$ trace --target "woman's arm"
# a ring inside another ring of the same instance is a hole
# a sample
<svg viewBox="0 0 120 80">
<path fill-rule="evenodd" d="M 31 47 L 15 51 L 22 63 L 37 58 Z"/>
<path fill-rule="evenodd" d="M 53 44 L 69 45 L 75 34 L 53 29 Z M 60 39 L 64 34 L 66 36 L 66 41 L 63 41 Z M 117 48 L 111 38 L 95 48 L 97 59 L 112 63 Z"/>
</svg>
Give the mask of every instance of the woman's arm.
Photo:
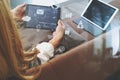
<svg viewBox="0 0 120 80">
<path fill-rule="evenodd" d="M 58 22 L 58 25 L 55 31 L 54 33 L 53 31 L 53 38 L 48 42 L 51 43 L 54 47 L 55 49 L 60 43 L 64 35 L 65 31 L 65 27 L 64 23 L 60 20 Z"/>
<path fill-rule="evenodd" d="M 48 42 L 44 42 L 40 44 L 39 43 L 36 47 L 40 52 L 37 56 L 41 61 L 42 64 L 46 62 L 52 57 L 54 56 L 54 48 L 56 48 L 60 43 L 64 35 L 65 30 L 65 26 L 62 21 L 59 20 L 58 23 L 58 25 L 55 31 L 54 33 L 53 31 L 53 38 Z"/>
</svg>

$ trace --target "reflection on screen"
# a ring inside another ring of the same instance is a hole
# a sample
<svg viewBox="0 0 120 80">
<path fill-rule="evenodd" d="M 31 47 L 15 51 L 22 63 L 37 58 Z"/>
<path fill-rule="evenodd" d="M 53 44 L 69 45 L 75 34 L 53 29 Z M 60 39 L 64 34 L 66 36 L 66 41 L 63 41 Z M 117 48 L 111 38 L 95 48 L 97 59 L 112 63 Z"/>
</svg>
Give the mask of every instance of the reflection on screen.
<svg viewBox="0 0 120 80">
<path fill-rule="evenodd" d="M 115 11 L 115 9 L 107 5 L 106 5 L 103 3 L 97 0 L 93 0 L 89 7 L 88 7 L 86 11 L 83 15 L 83 16 L 92 22 L 98 25 L 102 28 L 104 28 L 107 23 L 108 22 Z"/>
</svg>

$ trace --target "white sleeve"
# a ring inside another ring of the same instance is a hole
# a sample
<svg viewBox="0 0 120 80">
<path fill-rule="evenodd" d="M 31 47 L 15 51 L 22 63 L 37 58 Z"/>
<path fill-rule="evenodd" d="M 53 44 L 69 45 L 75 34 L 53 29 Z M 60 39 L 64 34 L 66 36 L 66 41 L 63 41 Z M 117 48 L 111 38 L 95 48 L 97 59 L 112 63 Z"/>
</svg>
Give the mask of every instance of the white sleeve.
<svg viewBox="0 0 120 80">
<path fill-rule="evenodd" d="M 54 56 L 54 49 L 53 45 L 47 42 L 42 42 L 42 43 L 37 45 L 36 48 L 41 52 L 39 53 L 38 53 L 37 57 L 41 60 L 41 64 L 45 63 L 46 62 L 52 57 Z"/>
</svg>

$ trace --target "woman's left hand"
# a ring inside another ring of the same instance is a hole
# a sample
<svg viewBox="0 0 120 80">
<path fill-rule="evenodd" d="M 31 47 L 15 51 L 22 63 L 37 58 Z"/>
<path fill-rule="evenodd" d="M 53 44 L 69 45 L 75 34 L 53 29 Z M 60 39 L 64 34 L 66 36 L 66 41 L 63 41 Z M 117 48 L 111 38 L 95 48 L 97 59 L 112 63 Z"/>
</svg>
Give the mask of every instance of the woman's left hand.
<svg viewBox="0 0 120 80">
<path fill-rule="evenodd" d="M 26 3 L 22 3 L 24 4 L 19 5 L 13 9 L 11 11 L 14 19 L 18 20 L 22 20 L 23 17 L 25 13 Z"/>
</svg>

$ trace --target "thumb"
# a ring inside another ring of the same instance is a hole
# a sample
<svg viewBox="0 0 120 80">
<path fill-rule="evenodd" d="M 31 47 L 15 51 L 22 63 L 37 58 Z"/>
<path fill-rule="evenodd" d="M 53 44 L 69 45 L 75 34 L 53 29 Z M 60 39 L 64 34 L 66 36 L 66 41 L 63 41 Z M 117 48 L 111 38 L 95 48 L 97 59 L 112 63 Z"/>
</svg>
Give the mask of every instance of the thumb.
<svg viewBox="0 0 120 80">
<path fill-rule="evenodd" d="M 19 5 L 16 7 L 23 8 L 26 6 L 26 3 L 24 3 Z"/>
<path fill-rule="evenodd" d="M 64 30 L 65 28 L 65 27 L 64 23 L 60 20 L 58 22 L 58 26 L 61 26 Z"/>
<path fill-rule="evenodd" d="M 27 6 L 26 5 L 26 3 L 24 3 L 20 6 L 23 7 Z"/>
</svg>

